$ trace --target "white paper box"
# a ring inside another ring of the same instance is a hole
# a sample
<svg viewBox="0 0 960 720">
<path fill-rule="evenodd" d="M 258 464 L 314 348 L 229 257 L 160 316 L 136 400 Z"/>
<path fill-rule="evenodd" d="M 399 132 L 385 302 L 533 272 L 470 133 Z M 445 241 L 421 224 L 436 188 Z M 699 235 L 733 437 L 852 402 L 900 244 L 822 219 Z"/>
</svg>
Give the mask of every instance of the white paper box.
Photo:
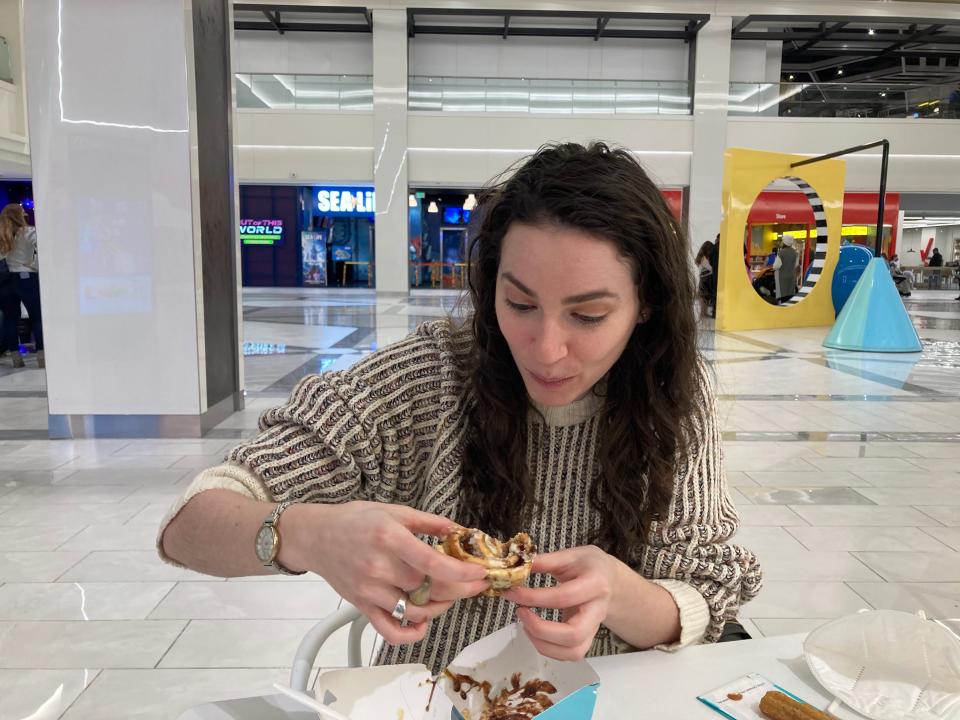
<svg viewBox="0 0 960 720">
<path fill-rule="evenodd" d="M 482 712 L 483 704 L 480 690 L 473 690 L 464 701 L 454 692 L 448 679 L 440 680 L 427 710 L 432 688 L 431 675 L 423 665 L 405 665 L 353 670 L 332 671 L 319 676 L 316 697 L 354 720 L 393 720 L 401 717 L 405 720 L 463 720 L 464 716 L 477 720 Z M 536 717 L 542 720 L 591 720 L 599 686 L 599 678 L 587 662 L 560 662 L 540 656 L 518 625 L 512 624 L 463 649 L 449 667 L 452 672 L 469 675 L 479 682 L 488 681 L 493 684 L 493 697 L 509 683 L 513 673 L 521 673 L 521 683 L 534 678 L 550 681 L 559 691 L 550 697 L 556 704 Z M 324 687 L 338 687 L 338 696 L 333 696 Z"/>
</svg>

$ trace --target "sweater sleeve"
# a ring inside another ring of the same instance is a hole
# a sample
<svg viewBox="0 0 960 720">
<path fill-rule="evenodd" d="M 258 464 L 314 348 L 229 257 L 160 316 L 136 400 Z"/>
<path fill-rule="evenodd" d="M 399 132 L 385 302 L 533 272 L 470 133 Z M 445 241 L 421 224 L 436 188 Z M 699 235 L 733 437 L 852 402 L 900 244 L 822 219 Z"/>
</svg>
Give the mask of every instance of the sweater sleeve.
<svg viewBox="0 0 960 720">
<path fill-rule="evenodd" d="M 457 402 L 457 387 L 448 321 L 427 323 L 402 341 L 375 352 L 345 371 L 306 376 L 297 386 L 286 404 L 264 412 L 260 420 L 261 434 L 231 450 L 226 461 L 243 466 L 260 478 L 273 501 L 287 501 L 341 503 L 358 499 L 403 504 L 414 504 L 423 488 L 422 470 L 435 449 L 441 419 Z"/>
<path fill-rule="evenodd" d="M 755 597 L 761 586 L 761 570 L 755 554 L 731 541 L 739 526 L 739 518 L 729 494 L 723 466 L 722 441 L 718 424 L 715 402 L 706 367 L 701 367 L 701 405 L 692 419 L 690 430 L 690 454 L 679 470 L 672 501 L 666 517 L 652 523 L 647 541 L 641 553 L 640 564 L 643 575 L 670 592 L 679 607 L 682 630 L 679 642 L 659 649 L 671 650 L 698 642 L 714 642 L 719 639 L 726 621 L 736 619 L 740 605 Z"/>
</svg>

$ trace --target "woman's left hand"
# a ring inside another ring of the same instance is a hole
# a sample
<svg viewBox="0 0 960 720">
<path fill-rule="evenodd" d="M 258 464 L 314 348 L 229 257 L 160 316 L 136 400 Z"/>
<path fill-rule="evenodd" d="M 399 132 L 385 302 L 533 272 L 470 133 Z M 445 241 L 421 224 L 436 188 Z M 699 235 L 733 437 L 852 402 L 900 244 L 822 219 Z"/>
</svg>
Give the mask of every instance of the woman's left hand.
<svg viewBox="0 0 960 720">
<path fill-rule="evenodd" d="M 549 588 L 515 588 L 504 594 L 504 598 L 519 605 L 517 617 L 529 638 L 542 655 L 559 660 L 578 660 L 585 657 L 592 644 L 599 627 L 606 619 L 616 591 L 620 561 L 595 546 L 583 546 L 537 556 L 533 561 L 532 572 L 552 575 L 560 584 Z M 562 622 L 544 620 L 529 608 L 549 608 L 562 610 Z"/>
</svg>

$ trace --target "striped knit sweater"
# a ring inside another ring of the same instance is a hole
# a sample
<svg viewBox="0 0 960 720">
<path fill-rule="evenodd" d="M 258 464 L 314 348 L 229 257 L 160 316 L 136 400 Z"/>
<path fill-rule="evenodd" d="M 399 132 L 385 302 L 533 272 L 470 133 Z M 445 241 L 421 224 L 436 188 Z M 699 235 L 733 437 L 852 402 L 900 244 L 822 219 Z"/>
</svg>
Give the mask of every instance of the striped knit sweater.
<svg viewBox="0 0 960 720">
<path fill-rule="evenodd" d="M 424 324 L 406 339 L 371 354 L 348 370 L 308 376 L 299 383 L 286 403 L 262 414 L 259 435 L 231 450 L 224 465 L 202 472 L 166 517 L 159 533 L 191 496 L 209 488 L 227 487 L 259 500 L 340 503 L 358 499 L 402 504 L 455 519 L 459 516 L 459 492 L 468 400 L 462 358 L 471 351 L 469 334 L 445 320 Z M 724 480 L 721 445 L 712 393 L 704 372 L 701 408 L 690 423 L 694 441 L 690 456 L 679 460 L 675 492 L 667 517 L 654 525 L 634 568 L 670 592 L 680 609 L 681 640 L 669 648 L 718 639 L 725 621 L 735 618 L 740 604 L 754 597 L 761 585 L 760 569 L 754 554 L 729 542 L 740 524 Z M 541 507 L 528 530 L 540 553 L 587 544 L 601 517 L 589 502 L 591 484 L 598 474 L 599 399 L 593 394 L 564 408 L 539 408 L 529 416 L 528 461 Z M 382 647 L 378 663 L 423 663 L 438 672 L 465 646 L 513 621 L 514 606 L 502 599 L 477 598 L 461 601 L 433 621 L 424 640 L 412 645 Z M 631 649 L 601 626 L 589 654 L 604 655 Z M 532 576 L 531 585 L 553 584 L 549 576 Z M 546 611 L 545 618 L 559 619 L 558 611 Z"/>
</svg>

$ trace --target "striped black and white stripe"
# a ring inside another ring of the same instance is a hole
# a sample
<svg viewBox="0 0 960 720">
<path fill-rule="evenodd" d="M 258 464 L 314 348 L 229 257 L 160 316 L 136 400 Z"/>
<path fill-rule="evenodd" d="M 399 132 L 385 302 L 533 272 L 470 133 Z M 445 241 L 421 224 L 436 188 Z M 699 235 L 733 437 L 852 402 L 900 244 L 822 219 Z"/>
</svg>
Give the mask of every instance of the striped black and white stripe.
<svg viewBox="0 0 960 720">
<path fill-rule="evenodd" d="M 828 242 L 827 223 L 822 202 L 815 190 L 806 182 L 798 177 L 793 176 L 785 178 L 798 187 L 805 195 L 813 211 L 815 220 L 815 234 L 816 242 L 809 272 L 806 276 L 798 292 L 789 299 L 784 301 L 782 305 L 794 305 L 801 301 L 810 293 L 822 274 L 827 255 Z"/>
</svg>

